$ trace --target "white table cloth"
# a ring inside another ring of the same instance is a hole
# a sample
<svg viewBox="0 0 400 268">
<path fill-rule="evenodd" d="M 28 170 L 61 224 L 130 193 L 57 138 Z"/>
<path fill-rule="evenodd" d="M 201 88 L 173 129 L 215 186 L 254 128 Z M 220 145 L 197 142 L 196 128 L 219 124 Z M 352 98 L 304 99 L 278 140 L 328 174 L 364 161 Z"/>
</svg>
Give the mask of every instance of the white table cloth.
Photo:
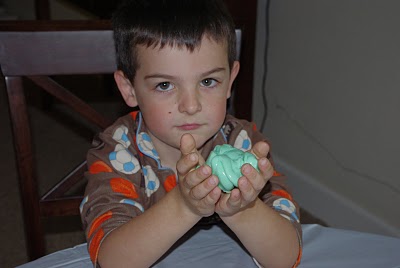
<svg viewBox="0 0 400 268">
<path fill-rule="evenodd" d="M 388 268 L 400 268 L 400 239 L 391 237 L 359 232 L 323 227 L 319 225 L 303 225 L 303 256 L 300 268 Z M 159 268 L 171 267 L 176 268 L 203 268 L 222 267 L 230 268 L 257 267 L 252 259 L 234 238 L 223 228 L 218 225 L 214 225 L 207 229 L 194 229 L 187 233 L 154 267 Z M 92 267 L 85 243 L 75 247 L 59 251 L 23 265 L 18 268 L 34 268 L 55 267 L 75 268 Z"/>
</svg>

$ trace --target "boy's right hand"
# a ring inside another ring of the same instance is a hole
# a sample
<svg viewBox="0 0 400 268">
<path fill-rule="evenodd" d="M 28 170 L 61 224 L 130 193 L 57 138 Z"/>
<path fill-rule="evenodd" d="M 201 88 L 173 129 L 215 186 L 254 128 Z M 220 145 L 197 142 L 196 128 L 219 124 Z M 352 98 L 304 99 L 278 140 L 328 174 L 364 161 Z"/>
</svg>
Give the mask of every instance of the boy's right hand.
<svg viewBox="0 0 400 268">
<path fill-rule="evenodd" d="M 199 216 L 204 217 L 212 215 L 215 210 L 215 206 L 221 195 L 221 191 L 218 186 L 218 178 L 214 175 L 212 175 L 210 166 L 204 165 L 205 162 L 202 156 L 197 150 L 195 141 L 192 135 L 188 134 L 184 134 L 181 138 L 180 148 L 181 152 L 181 157 L 177 164 L 177 170 L 179 181 L 179 188 L 185 203 L 192 212 Z"/>
</svg>

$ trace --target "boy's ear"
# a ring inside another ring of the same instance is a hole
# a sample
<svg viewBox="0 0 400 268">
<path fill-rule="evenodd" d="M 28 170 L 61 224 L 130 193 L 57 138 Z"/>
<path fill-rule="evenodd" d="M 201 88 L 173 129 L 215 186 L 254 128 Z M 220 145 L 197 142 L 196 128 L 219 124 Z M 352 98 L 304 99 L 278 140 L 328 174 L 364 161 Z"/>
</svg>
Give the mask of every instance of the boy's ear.
<svg viewBox="0 0 400 268">
<path fill-rule="evenodd" d="M 137 105 L 137 100 L 136 98 L 134 89 L 132 84 L 130 80 L 126 78 L 124 74 L 121 70 L 118 70 L 114 72 L 114 78 L 118 88 L 123 98 L 128 106 L 132 107 L 136 107 Z"/>
<path fill-rule="evenodd" d="M 229 89 L 227 93 L 227 98 L 231 97 L 232 86 L 235 79 L 238 73 L 240 68 L 240 64 L 239 61 L 234 61 L 232 67 L 230 75 Z"/>
</svg>

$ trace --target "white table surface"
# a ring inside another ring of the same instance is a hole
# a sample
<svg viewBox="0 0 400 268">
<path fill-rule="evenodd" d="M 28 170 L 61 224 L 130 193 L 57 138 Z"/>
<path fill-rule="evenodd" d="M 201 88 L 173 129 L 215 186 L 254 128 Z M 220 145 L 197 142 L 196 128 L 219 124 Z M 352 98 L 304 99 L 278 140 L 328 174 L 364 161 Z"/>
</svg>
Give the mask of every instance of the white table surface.
<svg viewBox="0 0 400 268">
<path fill-rule="evenodd" d="M 396 238 L 366 233 L 330 228 L 312 224 L 313 225 L 303 225 L 303 257 L 299 268 L 359 268 L 400 268 L 400 239 Z M 257 267 L 252 259 L 230 235 L 217 225 L 208 229 L 194 230 L 183 237 L 171 251 L 158 263 L 153 267 L 158 268 L 172 267 L 177 268 L 202 268 L 223 267 L 230 268 Z M 93 267 L 89 258 L 85 243 L 75 247 L 59 251 L 23 265 L 18 268 L 57 267 L 76 268 Z"/>
</svg>

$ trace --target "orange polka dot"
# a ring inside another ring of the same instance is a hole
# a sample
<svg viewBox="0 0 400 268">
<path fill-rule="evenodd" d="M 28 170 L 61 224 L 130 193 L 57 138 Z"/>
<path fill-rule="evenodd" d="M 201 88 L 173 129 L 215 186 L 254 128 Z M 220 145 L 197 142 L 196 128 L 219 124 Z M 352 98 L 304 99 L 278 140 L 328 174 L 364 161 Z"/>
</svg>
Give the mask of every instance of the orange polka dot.
<svg viewBox="0 0 400 268">
<path fill-rule="evenodd" d="M 130 113 L 130 114 L 134 121 L 135 120 L 136 120 L 138 112 L 139 111 L 134 111 Z"/>
<path fill-rule="evenodd" d="M 253 131 L 257 131 L 257 126 L 253 121 L 252 123 L 252 127 Z"/>
<path fill-rule="evenodd" d="M 282 176 L 284 175 L 280 173 L 275 170 L 274 171 L 273 176 L 276 177 Z"/>
<path fill-rule="evenodd" d="M 293 200 L 292 196 L 287 192 L 284 190 L 276 190 L 272 192 L 272 195 L 283 197 L 290 200 Z"/>
<path fill-rule="evenodd" d="M 176 180 L 176 176 L 174 175 L 169 175 L 166 179 L 164 183 L 164 187 L 168 193 L 170 191 L 177 185 Z"/>
<path fill-rule="evenodd" d="M 98 255 L 99 247 L 101 242 L 104 237 L 104 233 L 103 229 L 100 229 L 94 236 L 91 241 L 89 247 L 89 253 L 92 263 L 96 263 Z"/>
<path fill-rule="evenodd" d="M 300 264 L 302 256 L 302 248 L 299 249 L 299 254 L 295 264 L 293 267 L 294 268 L 298 267 L 299 263 Z"/>
<path fill-rule="evenodd" d="M 92 224 L 88 233 L 88 237 L 92 237 L 90 236 L 98 229 L 101 224 L 112 217 L 112 213 L 113 212 L 109 211 L 100 216 L 94 220 Z"/>
<path fill-rule="evenodd" d="M 107 164 L 102 161 L 95 161 L 89 168 L 89 173 L 94 174 L 100 173 L 103 172 L 112 172 L 112 169 Z"/>
<path fill-rule="evenodd" d="M 123 194 L 125 197 L 132 198 L 138 198 L 138 195 L 136 191 L 135 187 L 133 183 L 125 179 L 121 178 L 114 178 L 110 180 L 110 185 L 112 189 L 114 192 Z"/>
</svg>

